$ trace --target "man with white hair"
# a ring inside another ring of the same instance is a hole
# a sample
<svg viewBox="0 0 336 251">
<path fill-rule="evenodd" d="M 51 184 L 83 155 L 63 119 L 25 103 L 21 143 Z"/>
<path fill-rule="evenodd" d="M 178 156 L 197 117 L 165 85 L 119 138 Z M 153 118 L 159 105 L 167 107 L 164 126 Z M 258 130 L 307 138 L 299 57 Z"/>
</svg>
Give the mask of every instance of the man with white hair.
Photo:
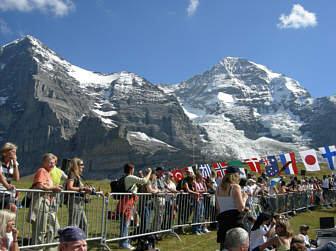
<svg viewBox="0 0 336 251">
<path fill-rule="evenodd" d="M 231 229 L 227 231 L 224 244 L 224 247 L 221 247 L 221 251 L 227 251 L 225 250 L 232 251 L 248 251 L 249 249 L 249 236 L 247 231 L 242 228 L 238 227 Z"/>
</svg>

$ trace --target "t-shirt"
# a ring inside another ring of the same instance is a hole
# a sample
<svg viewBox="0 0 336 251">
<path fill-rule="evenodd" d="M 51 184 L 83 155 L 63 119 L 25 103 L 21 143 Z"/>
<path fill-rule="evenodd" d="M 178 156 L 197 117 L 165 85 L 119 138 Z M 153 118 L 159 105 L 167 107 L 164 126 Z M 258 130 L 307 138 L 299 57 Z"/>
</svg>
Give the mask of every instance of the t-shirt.
<svg viewBox="0 0 336 251">
<path fill-rule="evenodd" d="M 311 247 L 310 246 L 309 236 L 308 235 L 298 234 L 298 236 L 303 237 L 305 246 L 307 247 L 307 246 Z"/>
<path fill-rule="evenodd" d="M 34 186 L 38 183 L 46 184 L 50 186 L 53 186 L 53 182 L 50 173 L 44 168 L 39 168 L 35 174 L 34 173 L 34 178 L 33 182 Z"/>
<path fill-rule="evenodd" d="M 267 241 L 267 237 L 265 237 L 265 236 L 269 230 L 270 229 L 266 226 L 261 225 L 259 229 L 252 231 L 251 233 L 250 240 L 251 238 L 250 250 L 252 250 L 257 247 L 263 244 Z"/>
<path fill-rule="evenodd" d="M 164 192 L 166 190 L 165 185 L 165 179 L 162 175 L 162 177 L 156 179 L 157 187 L 160 191 Z"/>
<path fill-rule="evenodd" d="M 51 170 L 50 175 L 53 181 L 53 183 L 55 186 L 59 186 L 61 182 L 62 178 L 62 177 L 66 178 L 66 174 L 60 169 L 56 167 L 55 167 Z"/>
<path fill-rule="evenodd" d="M 126 191 L 130 192 L 131 193 L 137 193 L 137 186 L 134 185 L 137 184 L 147 184 L 146 178 L 141 178 L 133 175 L 130 175 L 126 176 L 124 181 L 125 183 L 125 187 Z"/>
<path fill-rule="evenodd" d="M 323 179 L 322 182 L 322 186 L 321 187 L 325 189 L 329 189 L 329 179 L 327 178 L 325 179 Z"/>
<path fill-rule="evenodd" d="M 46 184 L 50 186 L 53 186 L 53 182 L 49 172 L 44 168 L 39 168 L 35 174 L 34 175 L 33 186 L 36 187 L 34 186 L 38 183 Z M 45 196 L 50 200 L 51 200 L 51 197 L 49 196 Z"/>
<path fill-rule="evenodd" d="M 11 183 L 13 177 L 14 169 L 14 165 L 12 161 L 10 162 L 9 167 L 8 169 L 5 164 L 1 159 L 0 164 L 1 171 L 6 180 L 8 184 L 12 184 Z M 3 190 L 7 190 L 7 189 L 1 182 L 0 184 L 0 191 Z M 10 194 L 12 194 L 8 191 L 4 192 Z M 16 161 L 16 165 L 18 166 L 18 164 Z"/>
</svg>

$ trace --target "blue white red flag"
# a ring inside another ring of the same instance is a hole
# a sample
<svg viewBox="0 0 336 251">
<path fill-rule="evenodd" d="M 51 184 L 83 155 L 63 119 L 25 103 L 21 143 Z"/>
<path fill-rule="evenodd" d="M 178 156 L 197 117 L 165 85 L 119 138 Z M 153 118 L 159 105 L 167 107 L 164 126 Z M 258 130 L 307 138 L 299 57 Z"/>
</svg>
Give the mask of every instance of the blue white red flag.
<svg viewBox="0 0 336 251">
<path fill-rule="evenodd" d="M 274 176 L 279 173 L 279 170 L 277 160 L 275 156 L 267 156 L 267 159 L 269 163 L 269 165 L 265 166 L 266 171 L 266 175 L 271 177 Z"/>
<path fill-rule="evenodd" d="M 320 147 L 319 150 L 322 155 L 322 157 L 326 159 L 328 162 L 328 163 L 330 170 L 334 170 L 335 169 L 336 161 L 336 148 L 333 144 L 332 146 Z"/>
<path fill-rule="evenodd" d="M 213 163 L 212 166 L 214 167 L 214 171 L 215 170 L 218 177 L 222 178 L 224 177 L 226 172 L 226 168 L 227 164 L 224 162 L 219 162 L 217 163 Z"/>
<path fill-rule="evenodd" d="M 293 152 L 289 152 L 291 153 L 284 154 L 280 154 L 279 156 L 282 162 L 283 166 L 285 166 L 286 162 L 291 161 L 291 162 L 285 170 L 286 174 L 298 174 L 298 169 L 297 171 L 295 156 Z"/>
<path fill-rule="evenodd" d="M 198 165 L 198 168 L 200 172 L 203 176 L 205 178 L 210 177 L 211 171 L 210 165 L 208 164 L 200 164 L 202 165 Z"/>
<path fill-rule="evenodd" d="M 261 170 L 259 160 L 258 158 L 252 158 L 250 159 L 245 159 L 244 161 L 251 169 L 251 171 L 256 172 L 260 174 L 261 174 Z"/>
</svg>

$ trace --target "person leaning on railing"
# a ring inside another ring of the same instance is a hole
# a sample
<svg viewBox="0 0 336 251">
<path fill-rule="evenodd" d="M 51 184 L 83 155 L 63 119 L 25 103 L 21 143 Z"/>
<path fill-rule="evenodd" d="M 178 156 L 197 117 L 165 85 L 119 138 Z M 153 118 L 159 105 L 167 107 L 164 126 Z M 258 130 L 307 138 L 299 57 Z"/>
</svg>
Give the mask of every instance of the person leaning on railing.
<svg viewBox="0 0 336 251">
<path fill-rule="evenodd" d="M 34 193 L 32 197 L 32 201 L 29 212 L 27 216 L 27 221 L 32 224 L 32 236 L 34 244 L 38 244 L 56 242 L 57 229 L 59 228 L 59 225 L 55 209 L 55 195 L 48 193 Z M 33 185 L 32 188 L 35 189 L 39 189 L 47 191 L 52 191 L 57 193 L 61 192 L 61 186 L 54 186 L 52 179 L 50 175 L 50 171 L 54 168 L 55 164 L 55 155 L 51 153 L 46 153 L 42 158 L 42 167 L 38 169 L 34 175 Z M 58 247 L 49 247 L 45 250 L 58 250 Z"/>
<path fill-rule="evenodd" d="M 131 195 L 126 195 L 121 198 L 117 205 L 117 209 L 116 211 L 120 213 L 120 237 L 127 237 L 128 235 L 129 227 L 130 223 L 131 215 L 133 211 L 135 202 L 135 196 Z M 137 193 L 137 184 L 146 184 L 152 172 L 151 168 L 147 168 L 147 175 L 143 178 L 138 177 L 134 175 L 135 169 L 135 165 L 131 163 L 124 164 L 124 172 L 126 176 L 124 180 L 125 186 L 125 190 L 131 193 Z M 128 249 L 132 250 L 136 249 L 130 245 L 130 242 L 128 238 L 124 238 L 126 239 L 119 240 L 119 247 Z"/>
<path fill-rule="evenodd" d="M 0 168 L 0 209 L 9 209 L 14 212 L 16 211 L 16 207 L 14 203 L 15 199 L 12 192 L 15 191 L 15 186 L 11 185 L 11 180 L 18 181 L 20 177 L 19 172 L 16 152 L 18 147 L 12 143 L 8 142 L 5 143 L 0 152 L 1 153 Z M 2 191 L 7 190 L 9 191 Z"/>
<path fill-rule="evenodd" d="M 69 212 L 68 219 L 68 226 L 77 226 L 81 228 L 86 234 L 87 232 L 88 224 L 87 219 L 84 208 L 85 206 L 85 193 L 92 193 L 91 189 L 87 186 L 85 186 L 83 177 L 81 175 L 83 171 L 84 167 L 84 163 L 82 159 L 75 157 L 70 162 L 69 166 L 68 179 L 66 185 L 66 189 L 69 191 L 84 192 L 80 194 L 68 194 L 69 201 L 67 202 Z"/>
<path fill-rule="evenodd" d="M 149 228 L 150 224 L 150 219 L 154 208 L 160 205 L 156 197 L 152 196 L 151 197 L 151 198 L 146 201 L 144 215 L 144 220 L 145 218 L 144 225 L 144 229 L 145 231 L 154 230 L 155 228 L 155 224 L 157 224 L 157 220 L 154 220 L 153 218 L 152 225 L 153 225 L 150 230 Z M 158 189 L 156 181 L 156 173 L 152 172 L 150 176 L 146 186 L 147 192 L 148 193 L 156 194 L 162 192 Z"/>
</svg>

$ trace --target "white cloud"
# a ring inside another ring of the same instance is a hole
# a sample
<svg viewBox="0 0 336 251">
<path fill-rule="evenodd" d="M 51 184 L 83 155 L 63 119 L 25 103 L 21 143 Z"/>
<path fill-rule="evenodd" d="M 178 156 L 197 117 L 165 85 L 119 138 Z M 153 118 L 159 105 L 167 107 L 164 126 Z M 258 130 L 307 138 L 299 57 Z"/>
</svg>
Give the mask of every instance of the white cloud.
<svg viewBox="0 0 336 251">
<path fill-rule="evenodd" d="M 198 7 L 199 3 L 199 0 L 190 0 L 189 7 L 188 5 L 187 12 L 188 16 L 192 16 L 196 11 Z"/>
<path fill-rule="evenodd" d="M 43 12 L 45 13 L 50 12 L 57 16 L 65 16 L 71 11 L 75 9 L 75 7 L 74 3 L 70 0 L 1 0 L 0 3 L 0 10 L 5 11 L 11 10 L 15 10 L 23 12 L 29 12 L 34 10 L 38 10 Z"/>
<path fill-rule="evenodd" d="M 304 9 L 300 4 L 294 4 L 291 12 L 287 17 L 285 14 L 281 14 L 279 18 L 280 22 L 277 26 L 282 29 L 295 28 L 293 29 L 305 28 L 311 26 L 313 27 L 317 25 L 317 21 L 316 18 L 315 13 L 309 12 Z"/>
<path fill-rule="evenodd" d="M 11 31 L 7 24 L 4 20 L 0 19 L 0 33 L 5 33 L 3 34 L 11 33 Z"/>
</svg>

